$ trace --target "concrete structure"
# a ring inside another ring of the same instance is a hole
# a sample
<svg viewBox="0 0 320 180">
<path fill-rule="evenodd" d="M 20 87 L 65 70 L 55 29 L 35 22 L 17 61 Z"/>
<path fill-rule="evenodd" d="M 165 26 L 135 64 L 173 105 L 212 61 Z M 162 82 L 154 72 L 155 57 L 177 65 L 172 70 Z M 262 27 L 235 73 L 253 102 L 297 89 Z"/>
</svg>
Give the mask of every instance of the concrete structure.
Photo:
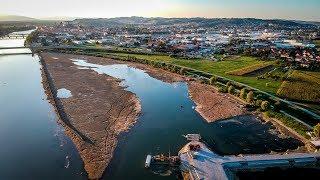
<svg viewBox="0 0 320 180">
<path fill-rule="evenodd" d="M 266 154 L 260 155 L 232 156 L 221 156 L 217 154 L 212 151 L 203 143 L 199 141 L 191 141 L 186 145 L 179 151 L 179 155 L 181 162 L 181 169 L 183 173 L 185 179 L 210 179 L 219 180 L 234 179 L 234 172 L 238 170 L 250 170 L 254 169 L 261 170 L 272 167 L 293 167 L 314 166 L 319 165 L 320 161 L 320 153 L 295 153 L 287 154 L 265 155 Z"/>
</svg>

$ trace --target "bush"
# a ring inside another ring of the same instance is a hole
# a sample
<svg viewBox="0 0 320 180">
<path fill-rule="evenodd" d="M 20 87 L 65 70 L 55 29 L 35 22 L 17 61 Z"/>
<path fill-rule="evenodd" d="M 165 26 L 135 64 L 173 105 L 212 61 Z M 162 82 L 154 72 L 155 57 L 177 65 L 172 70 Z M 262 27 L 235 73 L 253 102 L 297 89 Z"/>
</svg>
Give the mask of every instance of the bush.
<svg viewBox="0 0 320 180">
<path fill-rule="evenodd" d="M 247 89 L 246 88 L 242 88 L 240 92 L 239 98 L 240 97 L 241 99 L 245 99 L 246 97 Z"/>
<path fill-rule="evenodd" d="M 267 101 L 263 101 L 261 104 L 261 109 L 262 111 L 266 111 L 269 110 L 270 107 L 270 103 Z"/>
<path fill-rule="evenodd" d="M 210 79 L 210 81 L 209 81 L 212 86 L 216 81 L 217 83 L 217 77 L 216 76 L 212 76 Z"/>
<path fill-rule="evenodd" d="M 228 88 L 228 93 L 230 94 L 234 94 L 235 93 L 235 89 L 234 86 L 230 85 Z"/>
<path fill-rule="evenodd" d="M 320 137 L 320 123 L 318 123 L 314 128 L 314 134 L 316 137 Z"/>
<path fill-rule="evenodd" d="M 250 91 L 247 95 L 246 101 L 249 103 L 252 103 L 254 100 L 254 96 L 253 91 Z"/>
</svg>

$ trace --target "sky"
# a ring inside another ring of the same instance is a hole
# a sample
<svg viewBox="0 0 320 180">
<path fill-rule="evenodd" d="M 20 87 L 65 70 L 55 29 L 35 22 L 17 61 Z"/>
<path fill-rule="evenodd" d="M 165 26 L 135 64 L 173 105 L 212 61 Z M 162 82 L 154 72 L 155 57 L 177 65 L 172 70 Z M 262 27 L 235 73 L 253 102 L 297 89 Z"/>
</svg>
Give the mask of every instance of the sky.
<svg viewBox="0 0 320 180">
<path fill-rule="evenodd" d="M 268 19 L 291 19 L 315 21 L 320 21 L 320 0 L 0 0 L 0 14 L 19 15 L 27 16 L 36 18 L 69 16 L 67 17 L 84 17 L 91 18 L 102 17 L 100 18 L 117 17 L 140 16 L 147 17 L 197 17 L 218 18 L 223 17 L 227 18 L 236 17 L 248 17 Z"/>
</svg>

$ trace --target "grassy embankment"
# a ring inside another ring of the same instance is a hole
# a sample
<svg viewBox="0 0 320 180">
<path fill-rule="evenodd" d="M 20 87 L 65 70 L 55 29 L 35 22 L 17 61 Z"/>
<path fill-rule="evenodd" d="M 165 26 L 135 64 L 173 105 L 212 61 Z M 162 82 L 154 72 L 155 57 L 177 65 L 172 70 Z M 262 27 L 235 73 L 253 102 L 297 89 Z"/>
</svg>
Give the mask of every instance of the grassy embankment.
<svg viewBox="0 0 320 180">
<path fill-rule="evenodd" d="M 277 92 L 277 95 L 284 98 L 300 101 L 320 102 L 320 72 L 313 72 L 294 70 L 288 77 L 288 79 L 282 83 L 282 84 Z"/>
<path fill-rule="evenodd" d="M 269 93 L 275 94 L 281 83 L 282 82 L 268 79 L 261 79 L 259 80 L 255 77 L 249 77 L 237 76 L 228 74 L 226 73 L 232 71 L 261 63 L 258 58 L 242 56 L 234 59 L 232 58 L 226 58 L 222 61 L 214 62 L 215 61 L 197 59 L 189 60 L 175 58 L 165 55 L 140 55 L 136 54 L 118 53 L 114 53 L 114 55 L 127 56 L 133 56 L 137 58 L 158 61 L 168 62 L 174 64 L 191 68 L 218 75 L 231 79 L 235 81 L 240 82 Z"/>
</svg>

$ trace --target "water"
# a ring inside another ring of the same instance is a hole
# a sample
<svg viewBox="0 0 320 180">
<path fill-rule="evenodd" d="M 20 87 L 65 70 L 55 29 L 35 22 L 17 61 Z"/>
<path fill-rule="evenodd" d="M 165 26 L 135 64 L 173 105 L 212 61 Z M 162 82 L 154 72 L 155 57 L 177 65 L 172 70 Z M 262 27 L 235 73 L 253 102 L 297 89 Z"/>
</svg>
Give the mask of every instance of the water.
<svg viewBox="0 0 320 180">
<path fill-rule="evenodd" d="M 41 67 L 37 56 L 33 57 L 30 55 L 12 55 L 8 56 L 0 56 L 0 146 L 0 179 L 85 179 L 86 175 L 83 168 L 83 164 L 71 140 L 64 134 L 64 130 L 57 122 L 57 117 L 52 106 L 48 101 L 41 83 Z M 9 44 L 16 46 L 23 44 L 23 40 L 12 40 Z M 9 45 L 7 40 L 0 40 L 0 47 L 5 44 Z"/>
<path fill-rule="evenodd" d="M 57 97 L 60 98 L 67 98 L 72 97 L 71 91 L 67 89 L 63 88 L 59 89 L 57 91 Z"/>
<path fill-rule="evenodd" d="M 121 134 L 116 151 L 113 158 L 104 175 L 103 179 L 176 179 L 173 174 L 164 177 L 152 173 L 144 169 L 144 162 L 147 154 L 154 154 L 170 152 L 176 155 L 179 150 L 187 142 L 182 136 L 183 134 L 194 133 L 200 133 L 203 138 L 214 151 L 221 154 L 260 153 L 267 153 L 271 151 L 284 151 L 288 148 L 294 149 L 301 143 L 291 138 L 282 139 L 270 132 L 271 126 L 267 124 L 263 124 L 253 116 L 249 115 L 235 117 L 228 120 L 208 124 L 194 109 L 195 104 L 189 97 L 187 84 L 183 82 L 173 83 L 174 84 L 166 83 L 151 77 L 142 70 L 136 69 L 123 64 L 105 66 L 89 63 L 84 60 L 78 59 L 73 59 L 74 64 L 78 65 L 80 69 L 91 69 L 101 74 L 106 74 L 124 80 L 122 84 L 127 90 L 136 94 L 140 101 L 142 106 L 142 114 L 135 125 L 129 132 Z"/>
</svg>

